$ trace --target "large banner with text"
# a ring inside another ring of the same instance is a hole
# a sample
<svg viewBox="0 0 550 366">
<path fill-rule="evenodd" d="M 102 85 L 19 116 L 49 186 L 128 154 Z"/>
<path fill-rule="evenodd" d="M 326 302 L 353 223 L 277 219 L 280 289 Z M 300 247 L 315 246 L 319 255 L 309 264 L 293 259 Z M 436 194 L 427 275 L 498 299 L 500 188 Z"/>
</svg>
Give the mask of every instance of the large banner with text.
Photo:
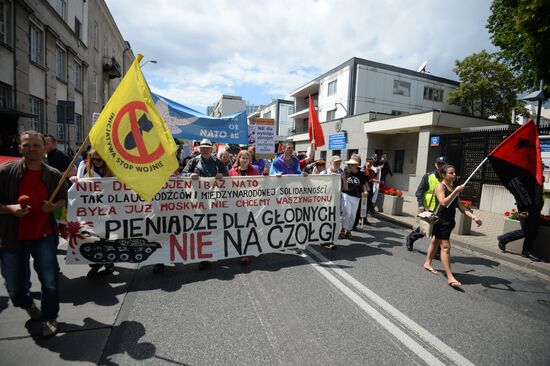
<svg viewBox="0 0 550 366">
<path fill-rule="evenodd" d="M 300 176 L 267 177 L 262 176 L 212 178 L 193 180 L 189 178 L 171 178 L 151 201 L 147 202 L 115 178 L 97 178 L 81 179 L 70 188 L 68 211 L 69 248 L 67 254 L 67 264 L 82 264 L 116 262 L 139 263 L 189 263 L 218 260 L 243 256 L 255 256 L 267 253 L 296 248 L 304 249 L 306 245 L 333 242 L 340 229 L 340 176 L 310 175 L 306 177 Z"/>
</svg>

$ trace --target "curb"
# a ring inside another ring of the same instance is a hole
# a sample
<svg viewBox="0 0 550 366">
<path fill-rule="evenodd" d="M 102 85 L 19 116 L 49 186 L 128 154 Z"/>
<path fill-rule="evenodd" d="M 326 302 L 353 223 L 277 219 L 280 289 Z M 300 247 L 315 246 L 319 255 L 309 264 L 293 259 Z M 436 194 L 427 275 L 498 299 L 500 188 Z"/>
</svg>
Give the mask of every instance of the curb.
<svg viewBox="0 0 550 366">
<path fill-rule="evenodd" d="M 532 262 L 526 262 L 520 255 L 517 259 L 512 255 L 489 250 L 463 242 L 453 234 L 453 245 L 491 258 L 504 265 L 508 264 L 519 270 L 528 271 L 530 273 L 535 272 L 545 277 L 546 280 L 550 280 L 550 266 L 547 268 L 542 268 L 536 265 Z M 386 221 L 406 229 L 414 229 L 413 225 L 382 213 L 376 212 L 371 215 L 378 219 Z"/>
</svg>

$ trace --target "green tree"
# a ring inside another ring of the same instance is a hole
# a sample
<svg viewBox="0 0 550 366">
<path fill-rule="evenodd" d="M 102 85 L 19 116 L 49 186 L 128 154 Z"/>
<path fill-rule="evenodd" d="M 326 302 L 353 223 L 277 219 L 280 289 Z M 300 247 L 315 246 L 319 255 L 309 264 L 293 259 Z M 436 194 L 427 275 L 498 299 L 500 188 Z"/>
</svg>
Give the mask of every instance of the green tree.
<svg viewBox="0 0 550 366">
<path fill-rule="evenodd" d="M 492 43 L 501 49 L 497 54 L 502 61 L 517 75 L 521 86 L 523 90 L 538 89 L 540 79 L 545 80 L 547 85 L 550 84 L 550 1 L 546 0 L 494 0 L 491 6 L 492 15 L 488 19 L 486 26 L 491 34 Z"/>
<path fill-rule="evenodd" d="M 507 66 L 497 61 L 495 57 L 484 50 L 479 53 L 471 55 L 460 61 L 455 61 L 455 68 L 452 70 L 458 75 L 460 82 L 460 86 L 449 94 L 449 103 L 461 106 L 464 113 L 484 118 L 493 117 L 498 120 L 507 122 L 511 121 L 511 115 L 513 107 L 520 111 L 520 114 L 525 114 L 525 108 L 521 104 L 517 102 L 516 95 L 518 91 L 518 85 L 517 80 Z"/>
</svg>

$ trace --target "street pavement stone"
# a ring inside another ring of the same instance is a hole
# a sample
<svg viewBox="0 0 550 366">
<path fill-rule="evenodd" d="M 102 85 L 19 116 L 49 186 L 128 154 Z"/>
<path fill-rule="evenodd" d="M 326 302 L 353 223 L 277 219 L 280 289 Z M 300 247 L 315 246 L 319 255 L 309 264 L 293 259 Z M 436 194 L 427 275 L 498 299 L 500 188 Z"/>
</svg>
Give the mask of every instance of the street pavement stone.
<svg viewBox="0 0 550 366">
<path fill-rule="evenodd" d="M 472 223 L 471 235 L 459 235 L 453 232 L 451 235 L 451 244 L 469 250 L 488 256 L 502 264 L 506 264 L 513 265 L 515 268 L 541 275 L 546 278 L 550 278 L 550 263 L 546 262 L 534 262 L 520 255 L 521 245 L 520 241 L 509 243 L 507 246 L 507 251 L 503 253 L 499 250 L 497 237 L 503 233 L 504 221 L 505 218 L 503 214 L 479 210 L 474 210 L 475 215 L 481 219 L 483 224 L 479 227 L 474 223 Z M 380 219 L 392 222 L 400 226 L 412 229 L 417 227 L 418 225 L 416 216 L 418 212 L 418 205 L 414 196 L 405 194 L 404 198 L 403 211 L 401 216 L 394 215 L 384 212 L 377 212 L 373 215 Z M 461 213 L 457 211 L 457 216 Z"/>
</svg>

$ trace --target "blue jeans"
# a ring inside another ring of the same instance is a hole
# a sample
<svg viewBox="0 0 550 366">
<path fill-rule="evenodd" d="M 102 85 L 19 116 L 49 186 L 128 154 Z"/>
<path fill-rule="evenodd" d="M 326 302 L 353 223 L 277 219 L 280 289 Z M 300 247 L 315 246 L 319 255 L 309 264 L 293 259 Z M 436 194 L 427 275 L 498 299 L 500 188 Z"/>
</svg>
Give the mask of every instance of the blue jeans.
<svg viewBox="0 0 550 366">
<path fill-rule="evenodd" d="M 57 260 L 57 245 L 53 235 L 49 235 L 37 240 L 27 241 L 19 241 L 19 247 L 15 250 L 0 250 L 0 255 L 1 273 L 5 281 L 6 287 L 13 305 L 17 307 L 26 308 L 30 306 L 33 301 L 30 292 L 30 255 L 34 260 L 34 268 L 41 283 L 41 289 L 42 293 L 41 304 L 42 320 L 49 320 L 56 319 L 59 311 L 59 297 L 58 284 L 59 266 Z"/>
</svg>

